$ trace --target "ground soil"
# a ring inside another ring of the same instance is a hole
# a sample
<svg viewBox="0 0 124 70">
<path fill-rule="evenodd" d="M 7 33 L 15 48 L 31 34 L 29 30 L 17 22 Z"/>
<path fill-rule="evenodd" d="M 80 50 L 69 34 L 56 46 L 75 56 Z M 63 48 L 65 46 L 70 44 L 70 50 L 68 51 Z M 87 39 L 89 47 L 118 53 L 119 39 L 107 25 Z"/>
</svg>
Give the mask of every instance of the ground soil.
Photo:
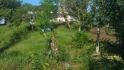
<svg viewBox="0 0 124 70">
<path fill-rule="evenodd" d="M 101 28 L 100 29 L 100 40 L 105 41 L 107 41 L 116 42 L 117 40 L 115 35 L 110 35 L 106 34 L 105 29 Z M 96 32 L 97 28 L 92 28 L 90 31 L 92 35 L 93 40 L 96 40 L 96 36 L 97 32 L 97 30 Z"/>
</svg>

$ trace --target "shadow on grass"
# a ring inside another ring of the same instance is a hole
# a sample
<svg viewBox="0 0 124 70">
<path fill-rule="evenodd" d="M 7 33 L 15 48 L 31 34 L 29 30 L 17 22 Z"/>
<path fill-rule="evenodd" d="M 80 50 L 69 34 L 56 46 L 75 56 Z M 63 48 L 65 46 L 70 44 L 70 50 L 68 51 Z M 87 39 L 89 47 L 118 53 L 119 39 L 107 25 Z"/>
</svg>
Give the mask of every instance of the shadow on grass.
<svg viewBox="0 0 124 70">
<path fill-rule="evenodd" d="M 104 58 L 100 60 L 96 60 L 92 59 L 91 58 L 89 66 L 89 70 L 123 70 L 124 66 L 123 63 L 115 60 L 109 60 Z"/>
<path fill-rule="evenodd" d="M 5 41 L 5 45 L 1 48 L 0 49 L 0 54 L 4 52 L 6 50 L 10 48 L 14 45 L 20 42 L 21 41 L 23 40 L 20 39 L 15 42 L 7 43 Z"/>
<path fill-rule="evenodd" d="M 103 46 L 101 51 L 105 52 L 104 51 L 109 54 L 117 55 L 121 56 L 124 61 L 124 50 L 123 52 L 124 48 L 124 47 L 123 47 L 120 45 L 119 44 L 107 41 L 102 41 L 100 42 L 104 45 Z"/>
<path fill-rule="evenodd" d="M 118 42 L 114 43 L 109 41 L 101 41 L 101 45 L 102 45 L 100 49 L 102 50 L 100 50 L 101 52 L 102 58 L 98 60 L 96 59 L 91 59 L 93 58 L 90 59 L 89 70 L 124 70 L 124 61 L 123 63 L 124 57 L 124 50 L 123 52 L 124 48 L 122 47 L 120 47 L 122 46 L 116 43 Z M 122 58 L 122 61 L 119 61 L 115 59 L 117 58 L 109 59 L 108 58 L 110 56 L 115 56 L 116 55 Z M 107 59 L 106 57 L 107 56 Z"/>
</svg>

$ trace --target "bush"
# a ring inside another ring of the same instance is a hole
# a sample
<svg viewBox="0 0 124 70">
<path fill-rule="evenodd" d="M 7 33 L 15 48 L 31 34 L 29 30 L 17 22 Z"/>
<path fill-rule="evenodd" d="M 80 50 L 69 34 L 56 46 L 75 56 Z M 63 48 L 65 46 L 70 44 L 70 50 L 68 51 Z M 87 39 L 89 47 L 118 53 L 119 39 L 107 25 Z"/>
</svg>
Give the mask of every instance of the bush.
<svg viewBox="0 0 124 70">
<path fill-rule="evenodd" d="M 19 26 L 17 27 L 11 27 L 11 28 L 8 32 L 8 33 L 3 34 L 3 36 L 1 40 L 1 44 L 0 42 L 1 48 L 0 49 L 2 49 L 6 47 L 10 47 L 12 45 L 23 39 L 26 35 L 28 33 L 27 29 L 27 25 L 23 23 Z M 9 28 L 8 26 L 7 28 Z"/>
<path fill-rule="evenodd" d="M 60 47 L 59 49 L 59 53 L 57 59 L 59 61 L 69 61 L 69 57 L 71 57 L 69 55 L 64 48 L 65 47 Z"/>
<path fill-rule="evenodd" d="M 75 37 L 73 39 L 73 45 L 78 48 L 82 48 L 82 47 L 90 42 L 91 38 L 91 34 L 87 32 L 80 32 L 76 33 Z"/>
<path fill-rule="evenodd" d="M 99 60 L 99 61 L 94 59 L 90 59 L 89 70 L 123 70 L 124 66 L 124 64 L 121 62 L 115 61 L 104 59 Z"/>
<path fill-rule="evenodd" d="M 43 56 L 42 58 L 41 53 L 35 52 L 36 53 L 31 53 L 27 60 L 28 60 L 28 64 L 31 65 L 32 69 L 35 70 L 43 70 L 43 62 L 44 64 L 43 60 Z"/>
<path fill-rule="evenodd" d="M 22 24 L 16 28 L 15 26 L 15 29 L 12 34 L 10 39 L 11 43 L 12 44 L 13 44 L 23 39 L 27 33 L 28 32 L 27 29 L 27 25 L 23 24 Z"/>
</svg>

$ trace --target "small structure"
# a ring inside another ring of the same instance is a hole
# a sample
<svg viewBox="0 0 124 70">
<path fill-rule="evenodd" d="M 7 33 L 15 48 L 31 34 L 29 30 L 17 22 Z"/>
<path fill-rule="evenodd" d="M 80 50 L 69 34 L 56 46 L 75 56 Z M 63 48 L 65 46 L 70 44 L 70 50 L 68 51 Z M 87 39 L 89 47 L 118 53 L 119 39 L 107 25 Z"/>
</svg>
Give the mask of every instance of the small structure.
<svg viewBox="0 0 124 70">
<path fill-rule="evenodd" d="M 53 21 L 59 24 L 61 24 L 67 22 L 72 22 L 76 21 L 76 19 L 69 15 L 68 14 L 65 18 L 63 15 L 58 15 L 56 19 L 55 17 L 55 21 Z"/>
<path fill-rule="evenodd" d="M 0 25 L 5 25 L 6 24 L 6 20 L 3 18 L 4 19 L 0 19 Z"/>
<path fill-rule="evenodd" d="M 62 23 L 66 22 L 65 18 L 63 16 L 59 15 L 56 19 L 56 22 L 61 23 Z"/>
<path fill-rule="evenodd" d="M 76 21 L 74 17 L 70 16 L 67 11 L 64 3 L 59 3 L 58 8 L 58 10 L 56 18 L 55 17 L 54 22 L 56 22 L 58 24 L 62 24 L 68 22 L 69 23 L 75 21 Z"/>
</svg>

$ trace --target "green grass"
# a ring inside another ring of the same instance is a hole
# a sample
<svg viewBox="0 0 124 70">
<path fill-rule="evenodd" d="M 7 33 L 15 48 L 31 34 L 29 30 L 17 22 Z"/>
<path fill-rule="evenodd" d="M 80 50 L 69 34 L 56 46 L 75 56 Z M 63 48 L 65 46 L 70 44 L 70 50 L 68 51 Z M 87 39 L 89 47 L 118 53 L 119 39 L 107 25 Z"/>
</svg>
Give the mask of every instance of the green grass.
<svg viewBox="0 0 124 70">
<path fill-rule="evenodd" d="M 1 60 L 0 66 L 4 66 L 2 67 L 5 68 L 10 65 L 7 64 L 10 64 L 12 61 L 13 64 L 11 65 L 16 66 L 20 66 L 21 63 L 23 63 L 21 64 L 25 63 L 25 60 L 31 55 L 33 54 L 31 53 L 43 51 L 47 44 L 46 43 L 46 39 L 43 39 L 45 38 L 41 35 L 40 34 L 39 32 L 33 32 L 35 33 L 30 33 L 28 36 L 28 38 L 12 46 L 10 47 L 12 48 L 10 48 L 3 53 L 1 55 L 0 62 Z M 20 64 L 18 64 L 19 62 Z M 6 64 L 3 64 L 4 63 Z"/>
<path fill-rule="evenodd" d="M 27 23 L 26 25 L 24 22 L 19 25 L 21 26 L 8 26 L 10 25 L 2 26 L 0 27 L 1 31 L 0 32 L 0 38 L 1 36 L 0 41 L 0 49 L 5 49 L 16 43 L 20 41 L 24 38 L 25 38 L 28 33 L 27 27 Z"/>
<path fill-rule="evenodd" d="M 38 51 L 38 50 L 42 50 L 46 46 L 46 41 L 42 35 L 41 36 L 39 32 L 30 33 L 28 36 L 30 37 L 25 40 L 24 40 L 16 44 L 16 45 L 12 46 L 12 48 L 9 49 L 9 50 L 7 50 L 7 52 L 11 52 L 11 51 L 18 51 L 24 54 L 26 54 L 31 51 Z M 29 51 L 27 52 L 27 51 Z M 27 53 L 26 53 L 27 52 Z"/>
<path fill-rule="evenodd" d="M 41 31 L 36 31 L 26 34 L 26 38 L 24 38 L 20 41 L 11 46 L 10 48 L 5 50 L 4 52 L 0 53 L 0 70 L 65 70 L 65 63 L 69 63 L 70 65 L 70 70 L 89 70 L 93 68 L 91 67 L 100 67 L 98 63 L 95 65 L 94 66 L 95 60 L 94 63 L 91 57 L 92 53 L 95 51 L 95 47 L 91 44 L 87 44 L 83 47 L 79 48 L 74 47 L 72 39 L 75 38 L 76 32 L 77 34 L 76 30 L 72 29 L 71 30 L 63 26 L 61 26 L 56 29 L 55 30 L 55 36 L 57 43 L 57 45 L 59 49 L 59 51 L 61 51 L 60 57 L 61 61 L 57 61 L 54 57 L 50 58 L 47 53 L 49 52 L 48 47 L 48 38 L 49 40 L 51 36 L 51 32 L 47 33 L 47 38 L 43 36 L 40 32 Z M 1 31 L 0 30 L 0 35 L 5 35 L 1 33 L 8 29 L 8 30 L 10 29 L 5 27 L 7 26 L 2 26 L 0 29 L 3 29 L 3 31 Z M 103 65 L 101 68 L 101 70 L 103 66 L 104 67 Z M 95 70 L 97 68 L 93 69 Z M 65 61 L 62 61 L 63 60 Z"/>
</svg>

